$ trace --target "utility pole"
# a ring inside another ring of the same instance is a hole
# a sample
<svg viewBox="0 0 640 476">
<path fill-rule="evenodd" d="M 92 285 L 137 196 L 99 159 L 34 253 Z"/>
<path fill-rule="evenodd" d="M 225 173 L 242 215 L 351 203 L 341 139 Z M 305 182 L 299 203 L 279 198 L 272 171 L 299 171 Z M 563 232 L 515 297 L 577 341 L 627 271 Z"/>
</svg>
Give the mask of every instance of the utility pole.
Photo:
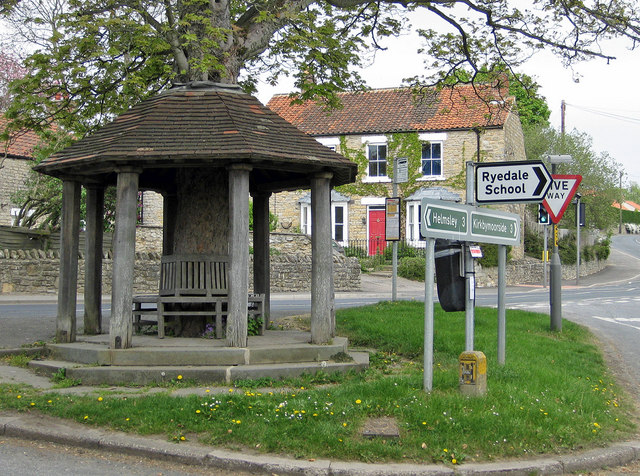
<svg viewBox="0 0 640 476">
<path fill-rule="evenodd" d="M 553 248 L 550 266 L 550 326 L 551 330 L 560 332 L 562 329 L 562 313 L 561 290 L 562 268 L 559 252 L 558 239 L 558 226 L 555 222 L 553 225 Z M 561 142 L 562 152 L 564 152 L 565 118 L 566 105 L 564 100 L 561 101 Z M 552 176 L 557 173 L 557 164 L 552 162 Z"/>
<path fill-rule="evenodd" d="M 622 232 L 622 208 L 623 198 L 622 183 L 623 171 L 620 171 L 619 176 L 620 201 L 619 202 L 619 234 L 623 233 Z"/>
</svg>

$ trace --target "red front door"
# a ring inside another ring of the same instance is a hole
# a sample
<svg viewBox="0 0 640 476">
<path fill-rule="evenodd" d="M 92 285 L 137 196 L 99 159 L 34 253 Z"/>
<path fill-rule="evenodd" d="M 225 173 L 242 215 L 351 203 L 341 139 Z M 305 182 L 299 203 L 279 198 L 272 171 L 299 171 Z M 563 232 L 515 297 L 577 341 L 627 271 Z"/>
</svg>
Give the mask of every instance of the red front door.
<svg viewBox="0 0 640 476">
<path fill-rule="evenodd" d="M 377 210 L 372 208 L 369 212 L 369 256 L 372 256 L 383 253 L 386 246 L 385 235 L 385 210 L 383 209 Z"/>
</svg>

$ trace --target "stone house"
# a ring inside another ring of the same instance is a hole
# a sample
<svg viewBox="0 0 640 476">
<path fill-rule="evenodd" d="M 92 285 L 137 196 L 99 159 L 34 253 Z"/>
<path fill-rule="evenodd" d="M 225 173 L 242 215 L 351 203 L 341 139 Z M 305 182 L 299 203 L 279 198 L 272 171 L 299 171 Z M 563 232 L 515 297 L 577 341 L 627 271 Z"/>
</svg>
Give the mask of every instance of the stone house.
<svg viewBox="0 0 640 476">
<path fill-rule="evenodd" d="M 406 158 L 408 163 L 408 181 L 398 185 L 399 196 L 402 200 L 401 236 L 412 246 L 425 246 L 420 239 L 420 204 L 423 197 L 465 201 L 466 162 L 511 161 L 526 160 L 522 126 L 514 107 L 515 98 L 506 95 L 504 90 L 489 86 L 460 85 L 416 96 L 409 88 L 376 89 L 363 92 L 340 93 L 342 108 L 328 111 L 319 103 L 292 104 L 288 95 L 275 95 L 267 104 L 270 108 L 324 145 L 335 150 L 358 164 L 357 183 L 336 187 L 331 196 L 333 239 L 344 246 L 366 247 L 369 254 L 374 254 L 384 248 L 385 226 L 385 198 L 391 197 L 394 158 Z M 271 198 L 270 211 L 278 217 L 278 231 L 298 231 L 310 234 L 311 226 L 307 191 L 275 193 Z M 523 213 L 523 205 L 511 205 L 506 208 L 515 213 Z M 515 250 L 511 256 L 518 257 L 522 250 Z"/>
<path fill-rule="evenodd" d="M 12 226 L 17 225 L 15 221 L 21 206 L 13 201 L 12 196 L 19 190 L 24 188 L 31 168 L 34 164 L 34 150 L 40 140 L 37 134 L 32 131 L 19 131 L 12 134 L 8 140 L 2 142 L 0 153 L 0 225 Z M 0 115 L 0 132 L 5 131 L 8 121 L 5 117 Z"/>
</svg>

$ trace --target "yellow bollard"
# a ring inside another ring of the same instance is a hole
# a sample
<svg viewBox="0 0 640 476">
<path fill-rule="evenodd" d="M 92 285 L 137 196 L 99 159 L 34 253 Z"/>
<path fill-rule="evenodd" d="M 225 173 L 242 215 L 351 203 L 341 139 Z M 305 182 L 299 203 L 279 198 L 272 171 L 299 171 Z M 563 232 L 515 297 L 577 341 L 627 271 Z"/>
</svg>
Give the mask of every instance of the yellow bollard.
<svg viewBox="0 0 640 476">
<path fill-rule="evenodd" d="M 487 369 L 486 356 L 481 351 L 465 351 L 459 356 L 460 370 L 460 378 L 459 385 L 461 393 L 467 395 L 478 396 L 485 395 L 487 391 L 487 386 L 486 373 Z"/>
</svg>

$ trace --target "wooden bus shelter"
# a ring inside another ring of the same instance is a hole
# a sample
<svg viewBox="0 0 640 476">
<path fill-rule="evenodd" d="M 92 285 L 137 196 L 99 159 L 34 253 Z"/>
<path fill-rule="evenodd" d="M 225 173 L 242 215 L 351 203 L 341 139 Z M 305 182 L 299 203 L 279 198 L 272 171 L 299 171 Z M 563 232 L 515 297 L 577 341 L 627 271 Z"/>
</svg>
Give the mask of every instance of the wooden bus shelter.
<svg viewBox="0 0 640 476">
<path fill-rule="evenodd" d="M 124 349 L 132 347 L 132 321 L 137 195 L 139 190 L 152 190 L 162 194 L 164 203 L 163 256 L 223 256 L 226 264 L 227 319 L 226 346 L 246 347 L 249 286 L 249 196 L 253 199 L 254 293 L 264 294 L 265 311 L 269 313 L 269 197 L 273 192 L 311 188 L 313 229 L 312 241 L 311 343 L 328 343 L 334 334 L 335 320 L 332 263 L 330 196 L 332 187 L 355 181 L 357 165 L 320 144 L 294 127 L 237 86 L 208 82 L 195 82 L 176 86 L 135 106 L 96 132 L 43 161 L 35 170 L 63 179 L 62 239 L 56 336 L 59 343 L 76 341 L 76 307 L 81 186 L 86 188 L 85 313 L 85 334 L 101 333 L 102 243 L 105 187 L 117 186 L 110 328 L 110 349 Z"/>
</svg>

